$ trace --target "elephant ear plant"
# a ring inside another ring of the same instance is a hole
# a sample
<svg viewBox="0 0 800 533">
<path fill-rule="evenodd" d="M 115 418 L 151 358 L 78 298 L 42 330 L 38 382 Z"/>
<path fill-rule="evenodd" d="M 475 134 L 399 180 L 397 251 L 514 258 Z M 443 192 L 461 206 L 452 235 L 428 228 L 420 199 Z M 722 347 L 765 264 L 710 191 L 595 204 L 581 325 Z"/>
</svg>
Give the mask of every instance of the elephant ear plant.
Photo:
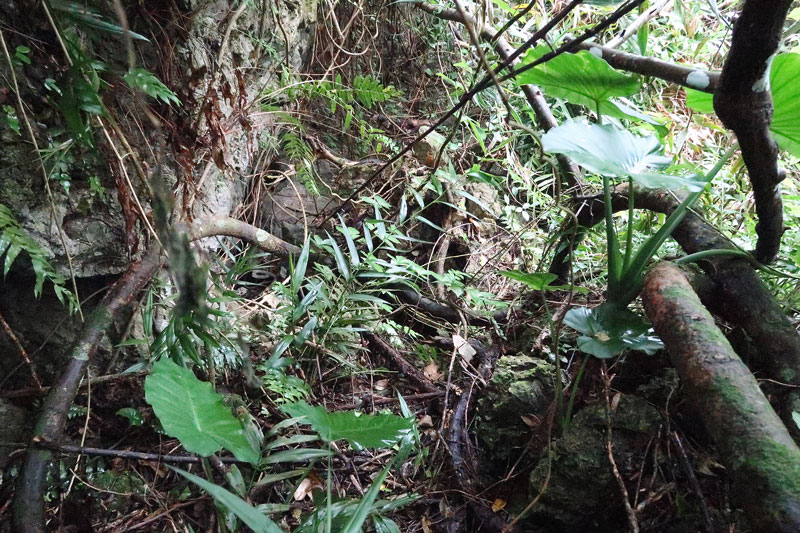
<svg viewBox="0 0 800 533">
<path fill-rule="evenodd" d="M 582 351 L 602 359 L 611 358 L 628 348 L 653 353 L 661 347 L 661 343 L 641 317 L 626 308 L 638 296 L 648 262 L 681 221 L 731 155 L 733 148 L 704 176 L 696 175 L 681 176 L 665 172 L 672 160 L 662 154 L 660 142 L 655 136 L 639 137 L 613 123 L 598 125 L 579 120 L 572 120 L 547 132 L 541 140 L 546 152 L 566 155 L 583 168 L 602 177 L 603 185 L 608 263 L 607 302 L 598 308 L 576 308 L 569 311 L 564 318 L 565 324 L 581 333 L 577 345 Z M 628 212 L 625 248 L 623 252 L 613 221 L 611 199 L 611 178 L 627 180 L 630 192 L 636 186 L 674 190 L 688 188 L 689 194 L 658 231 L 645 240 L 637 250 L 633 249 L 634 194 L 628 194 Z"/>
</svg>

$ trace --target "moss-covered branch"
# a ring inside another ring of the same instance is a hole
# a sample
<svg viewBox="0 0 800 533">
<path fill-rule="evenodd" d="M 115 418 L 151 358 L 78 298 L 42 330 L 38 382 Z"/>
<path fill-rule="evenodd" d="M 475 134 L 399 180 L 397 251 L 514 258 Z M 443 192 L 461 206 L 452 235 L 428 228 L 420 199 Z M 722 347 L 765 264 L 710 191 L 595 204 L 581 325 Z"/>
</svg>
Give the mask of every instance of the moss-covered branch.
<svg viewBox="0 0 800 533">
<path fill-rule="evenodd" d="M 660 263 L 649 272 L 645 279 L 642 295 L 645 308 L 657 332 L 664 342 L 689 397 L 721 453 L 721 458 L 734 482 L 734 490 L 739 503 L 745 510 L 754 529 L 764 532 L 800 532 L 800 450 L 760 389 L 754 377 L 736 354 L 677 266 L 670 263 Z"/>
</svg>

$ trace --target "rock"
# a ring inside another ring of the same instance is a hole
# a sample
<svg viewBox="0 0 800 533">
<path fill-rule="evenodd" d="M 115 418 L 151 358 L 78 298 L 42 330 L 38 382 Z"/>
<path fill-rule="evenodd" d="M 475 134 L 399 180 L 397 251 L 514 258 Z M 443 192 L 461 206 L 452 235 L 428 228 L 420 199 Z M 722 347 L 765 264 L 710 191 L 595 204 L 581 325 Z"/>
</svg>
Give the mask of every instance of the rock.
<svg viewBox="0 0 800 533">
<path fill-rule="evenodd" d="M 567 431 L 554 446 L 547 490 L 543 493 L 531 519 L 534 523 L 551 522 L 568 531 L 593 531 L 600 524 L 606 525 L 620 522 L 620 531 L 625 531 L 625 516 L 617 483 L 612 473 L 607 453 L 607 426 L 605 405 L 601 403 L 583 409 L 574 416 Z M 639 474 L 647 444 L 656 434 L 662 419 L 661 414 L 643 399 L 627 395 L 621 397 L 616 409 L 612 414 L 613 450 L 615 461 L 622 476 L 628 482 L 633 474 Z M 529 476 L 531 498 L 538 493 L 548 474 L 548 460 L 545 455 Z"/>
<path fill-rule="evenodd" d="M 528 356 L 505 356 L 498 360 L 494 374 L 478 405 L 477 412 L 477 433 L 481 442 L 482 449 L 494 463 L 503 464 L 516 461 L 531 436 L 531 425 L 542 419 L 553 398 L 554 367 L 546 361 Z"/>
</svg>

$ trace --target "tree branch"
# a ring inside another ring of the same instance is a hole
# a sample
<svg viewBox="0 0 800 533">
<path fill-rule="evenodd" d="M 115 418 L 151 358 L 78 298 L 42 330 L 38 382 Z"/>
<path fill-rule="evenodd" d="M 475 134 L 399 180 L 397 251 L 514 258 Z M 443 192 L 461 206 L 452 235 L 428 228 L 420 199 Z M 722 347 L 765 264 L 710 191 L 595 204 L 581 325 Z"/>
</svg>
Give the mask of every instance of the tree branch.
<svg viewBox="0 0 800 533">
<path fill-rule="evenodd" d="M 716 113 L 725 126 L 736 134 L 752 185 L 758 222 L 756 228 L 758 239 L 755 254 L 758 260 L 766 264 L 772 262 L 779 252 L 781 238 L 784 230 L 782 216 L 782 203 L 779 185 L 786 173 L 778 167 L 778 148 L 769 131 L 773 110 L 769 79 L 770 63 L 779 46 L 784 22 L 793 0 L 779 0 L 761 1 L 747 0 L 734 26 L 730 51 L 724 65 L 717 90 L 714 95 L 714 107 Z"/>
<path fill-rule="evenodd" d="M 753 376 L 734 351 L 708 311 L 704 308 L 679 268 L 670 263 L 659 263 L 646 275 L 642 296 L 645 309 L 666 348 L 692 403 L 700 414 L 706 428 L 720 451 L 721 458 L 734 482 L 734 492 L 753 526 L 764 532 L 800 531 L 800 451 L 762 392 Z"/>
</svg>

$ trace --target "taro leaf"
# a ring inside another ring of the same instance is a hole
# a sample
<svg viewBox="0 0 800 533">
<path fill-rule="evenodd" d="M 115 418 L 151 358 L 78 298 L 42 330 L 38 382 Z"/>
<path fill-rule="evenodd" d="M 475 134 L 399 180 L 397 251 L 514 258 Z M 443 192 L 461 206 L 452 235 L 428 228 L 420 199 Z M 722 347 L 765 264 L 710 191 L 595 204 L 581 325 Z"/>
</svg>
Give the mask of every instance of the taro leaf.
<svg viewBox="0 0 800 533">
<path fill-rule="evenodd" d="M 794 53 L 787 53 L 776 56 L 771 65 L 770 84 L 774 109 L 770 130 L 780 148 L 796 156 L 800 157 L 800 108 L 800 85 L 796 82 L 800 74 L 800 54 Z M 686 106 L 700 113 L 713 113 L 713 95 L 690 89 L 686 89 Z"/>
<path fill-rule="evenodd" d="M 564 319 L 564 324 L 584 334 L 578 338 L 578 346 L 581 351 L 602 359 L 611 358 L 626 349 L 642 351 L 650 355 L 664 347 L 660 339 L 651 333 L 651 328 L 641 317 L 625 308 L 608 304 L 593 309 L 587 308 L 575 308 L 568 311 Z"/>
<path fill-rule="evenodd" d="M 686 106 L 695 111 L 701 113 L 714 113 L 713 100 L 713 94 L 708 93 L 689 88 L 685 88 L 686 96 L 686 101 L 685 99 Z"/>
<path fill-rule="evenodd" d="M 183 476 L 203 489 L 211 495 L 218 503 L 232 512 L 245 524 L 256 533 L 284 533 L 281 528 L 252 505 L 235 494 L 219 486 L 204 479 L 174 467 L 168 467 Z"/>
<path fill-rule="evenodd" d="M 780 54 L 773 60 L 771 68 L 771 90 L 773 99 L 774 111 L 770 129 L 779 147 L 795 156 L 800 157 L 800 103 L 800 84 L 798 80 L 800 76 L 800 54 L 794 53 Z"/>
<path fill-rule="evenodd" d="M 290 416 L 295 417 L 305 416 L 304 422 L 310 425 L 326 443 L 342 439 L 347 440 L 351 447 L 357 450 L 365 448 L 388 448 L 414 429 L 410 419 L 389 414 L 379 415 L 357 414 L 353 412 L 339 412 L 333 413 L 326 411 L 323 407 L 311 406 L 303 401 L 281 407 L 283 411 Z"/>
<path fill-rule="evenodd" d="M 694 175 L 686 177 L 652 171 L 670 165 L 671 159 L 662 155 L 660 141 L 654 136 L 643 137 L 637 136 L 614 124 L 590 124 L 582 120 L 570 120 L 546 133 L 542 138 L 543 149 L 547 152 L 564 154 L 591 172 L 611 177 L 632 177 L 636 182 L 645 187 L 674 189 L 685 188 L 693 192 L 701 190 L 705 184 L 702 177 Z"/>
<path fill-rule="evenodd" d="M 154 364 L 151 374 L 145 380 L 145 400 L 152 406 L 166 433 L 179 439 L 182 445 L 189 451 L 204 456 L 208 456 L 224 448 L 232 452 L 237 458 L 254 464 L 258 463 L 261 457 L 260 450 L 254 448 L 249 444 L 241 424 L 232 414 L 229 408 L 224 405 L 222 396 L 215 392 L 210 383 L 198 380 L 191 370 L 179 366 L 164 357 Z"/>
<path fill-rule="evenodd" d="M 669 132 L 669 128 L 660 120 L 639 110 L 633 103 L 626 99 L 612 99 L 600 103 L 600 113 L 604 116 L 611 116 L 617 118 L 644 122 L 653 128 L 662 139 Z"/>
<path fill-rule="evenodd" d="M 547 95 L 566 100 L 571 103 L 585 106 L 596 111 L 598 104 L 607 100 L 611 97 L 623 97 L 632 95 L 638 91 L 640 85 L 636 78 L 624 74 L 614 69 L 604 60 L 586 51 L 581 51 L 575 54 L 561 54 L 546 62 L 519 75 L 516 80 L 520 85 L 531 84 L 538 85 Z M 546 47 L 538 47 L 526 54 L 523 64 L 532 62 L 548 52 Z"/>
</svg>

